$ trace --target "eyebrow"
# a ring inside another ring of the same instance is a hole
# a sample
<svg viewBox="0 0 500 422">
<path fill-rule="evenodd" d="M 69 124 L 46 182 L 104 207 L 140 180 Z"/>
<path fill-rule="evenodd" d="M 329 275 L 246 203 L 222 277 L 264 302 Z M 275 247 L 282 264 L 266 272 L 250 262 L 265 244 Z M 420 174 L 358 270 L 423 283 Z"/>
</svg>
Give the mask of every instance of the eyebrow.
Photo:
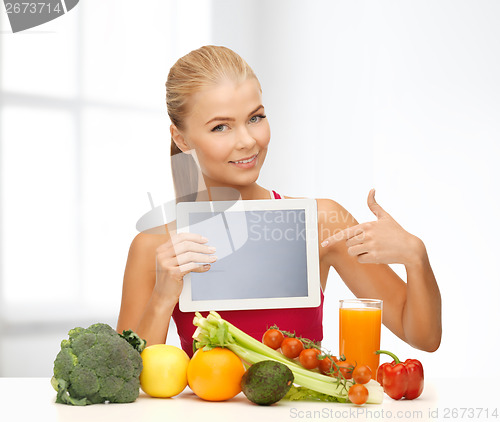
<svg viewBox="0 0 500 422">
<path fill-rule="evenodd" d="M 214 117 L 205 124 L 206 125 L 207 125 L 214 121 L 235 121 L 235 119 L 230 117 Z M 251 112 L 250 112 L 248 116 L 250 116 L 262 108 L 264 108 L 264 107 L 261 103 L 256 109 Z"/>
</svg>

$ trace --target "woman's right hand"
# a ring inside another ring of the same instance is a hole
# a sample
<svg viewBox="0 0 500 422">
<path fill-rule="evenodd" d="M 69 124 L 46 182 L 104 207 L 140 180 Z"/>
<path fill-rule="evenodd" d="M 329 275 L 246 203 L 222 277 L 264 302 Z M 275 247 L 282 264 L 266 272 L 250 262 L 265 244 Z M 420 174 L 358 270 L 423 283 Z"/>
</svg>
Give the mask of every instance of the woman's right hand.
<svg viewBox="0 0 500 422">
<path fill-rule="evenodd" d="M 217 258 L 213 255 L 215 248 L 204 244 L 209 240 L 200 235 L 193 233 L 179 233 L 177 234 L 172 234 L 169 241 L 159 246 L 156 250 L 156 282 L 154 290 L 160 297 L 167 299 L 173 298 L 177 301 L 181 293 L 183 286 L 183 276 L 191 271 L 196 272 L 207 272 L 210 268 L 210 263 L 215 262 Z"/>
</svg>

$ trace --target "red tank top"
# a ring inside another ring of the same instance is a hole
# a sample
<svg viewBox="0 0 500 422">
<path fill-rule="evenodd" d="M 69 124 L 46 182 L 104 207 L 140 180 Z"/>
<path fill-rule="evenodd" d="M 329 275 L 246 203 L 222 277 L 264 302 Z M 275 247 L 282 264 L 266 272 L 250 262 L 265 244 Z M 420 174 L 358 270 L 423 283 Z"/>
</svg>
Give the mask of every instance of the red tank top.
<svg viewBox="0 0 500 422">
<path fill-rule="evenodd" d="M 317 342 L 323 340 L 323 325 L 322 327 L 324 295 L 320 290 L 321 302 L 318 307 L 310 308 L 296 308 L 249 310 L 225 311 L 218 312 L 222 317 L 249 335 L 260 341 L 265 331 L 271 326 L 276 324 L 280 329 L 288 331 L 295 332 L 298 336 L 307 338 Z M 182 348 L 191 357 L 193 353 L 192 336 L 196 328 L 193 324 L 194 312 L 181 312 L 178 304 L 176 304 L 172 316 L 176 325 Z M 273 191 L 274 199 L 281 199 L 280 195 Z M 202 315 L 206 316 L 209 312 L 203 312 Z"/>
</svg>

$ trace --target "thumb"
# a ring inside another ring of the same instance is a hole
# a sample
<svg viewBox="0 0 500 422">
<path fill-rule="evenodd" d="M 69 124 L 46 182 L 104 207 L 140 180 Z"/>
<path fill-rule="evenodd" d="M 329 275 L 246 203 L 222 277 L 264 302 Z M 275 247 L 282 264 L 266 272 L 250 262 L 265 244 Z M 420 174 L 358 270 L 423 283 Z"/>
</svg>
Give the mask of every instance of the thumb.
<svg viewBox="0 0 500 422">
<path fill-rule="evenodd" d="M 375 216 L 379 219 L 383 217 L 390 217 L 390 215 L 376 202 L 375 197 L 375 190 L 374 188 L 369 191 L 367 202 L 368 206 Z"/>
</svg>

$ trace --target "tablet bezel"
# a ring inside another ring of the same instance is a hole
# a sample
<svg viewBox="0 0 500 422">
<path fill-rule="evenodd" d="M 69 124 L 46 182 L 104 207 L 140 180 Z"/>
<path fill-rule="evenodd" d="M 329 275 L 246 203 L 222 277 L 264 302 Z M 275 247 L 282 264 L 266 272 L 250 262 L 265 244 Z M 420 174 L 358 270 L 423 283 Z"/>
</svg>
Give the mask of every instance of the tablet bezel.
<svg viewBox="0 0 500 422">
<path fill-rule="evenodd" d="M 183 288 L 179 300 L 179 309 L 184 312 L 219 310 L 277 309 L 288 308 L 316 307 L 320 305 L 320 286 L 317 211 L 317 204 L 315 199 L 272 199 L 268 200 L 209 201 L 191 202 L 181 202 L 177 204 L 177 233 L 189 232 L 189 214 L 199 212 L 221 212 L 248 211 L 305 210 L 306 253 L 308 296 L 240 299 L 202 300 L 192 300 L 191 281 L 191 273 L 186 274 L 183 279 Z"/>
</svg>

